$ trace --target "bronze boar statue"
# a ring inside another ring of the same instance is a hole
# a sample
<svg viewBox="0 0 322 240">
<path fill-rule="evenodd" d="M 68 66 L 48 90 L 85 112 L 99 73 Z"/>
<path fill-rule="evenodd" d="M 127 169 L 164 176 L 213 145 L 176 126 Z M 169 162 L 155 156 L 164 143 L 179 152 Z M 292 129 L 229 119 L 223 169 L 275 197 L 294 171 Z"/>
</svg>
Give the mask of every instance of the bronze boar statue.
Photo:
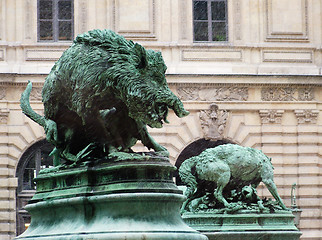
<svg viewBox="0 0 322 240">
<path fill-rule="evenodd" d="M 184 212 L 189 202 L 193 201 L 196 197 L 196 193 L 204 191 L 204 189 L 198 189 L 198 181 L 203 180 L 208 181 L 213 184 L 215 189 L 212 193 L 216 201 L 221 203 L 224 208 L 239 208 L 235 203 L 239 200 L 245 201 L 250 200 L 258 204 L 260 210 L 264 209 L 262 201 L 257 195 L 256 189 L 260 182 L 264 183 L 272 195 L 277 201 L 278 205 L 284 210 L 288 210 L 279 195 L 275 184 L 273 180 L 273 166 L 270 160 L 262 151 L 248 147 L 244 147 L 234 144 L 226 144 L 212 148 L 208 148 L 199 155 L 186 159 L 181 165 L 179 169 L 179 174 L 182 181 L 187 187 L 185 194 L 187 199 L 183 204 L 181 211 Z M 236 201 L 228 202 L 226 198 L 231 195 L 231 192 L 235 192 L 239 197 Z M 209 198 L 209 192 L 202 192 L 200 200 L 204 201 Z"/>
<path fill-rule="evenodd" d="M 55 146 L 53 153 L 56 160 L 60 157 L 70 163 L 78 161 L 86 156 L 93 158 L 100 158 L 112 153 L 123 152 L 131 152 L 131 148 L 139 139 L 147 147 L 155 150 L 155 152 L 167 155 L 167 150 L 153 139 L 148 132 L 146 125 L 155 128 L 161 128 L 163 123 L 167 121 L 168 108 L 172 108 L 178 117 L 183 117 L 190 113 L 184 109 L 182 102 L 169 90 L 165 77 L 166 66 L 160 52 L 146 49 L 140 45 L 126 39 L 110 30 L 94 30 L 77 36 L 70 48 L 66 50 L 52 68 L 45 81 L 42 92 L 42 99 L 44 106 L 44 117 L 33 111 L 29 103 L 29 97 L 33 86 L 29 83 L 21 98 L 21 108 L 26 115 L 39 124 L 44 127 L 47 140 Z"/>
</svg>

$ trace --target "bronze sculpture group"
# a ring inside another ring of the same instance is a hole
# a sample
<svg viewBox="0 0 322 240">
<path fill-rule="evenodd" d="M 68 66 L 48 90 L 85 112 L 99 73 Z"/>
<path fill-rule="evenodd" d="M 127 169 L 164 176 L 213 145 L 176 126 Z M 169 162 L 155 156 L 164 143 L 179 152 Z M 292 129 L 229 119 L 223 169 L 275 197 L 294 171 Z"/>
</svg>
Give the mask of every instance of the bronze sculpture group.
<svg viewBox="0 0 322 240">
<path fill-rule="evenodd" d="M 44 128 L 47 138 L 55 147 L 52 153 L 54 157 L 54 165 L 59 166 L 61 158 L 65 161 L 64 166 L 71 166 L 88 160 L 105 159 L 109 160 L 127 153 L 132 153 L 131 147 L 139 140 L 147 147 L 154 150 L 159 155 L 168 156 L 167 150 L 153 139 L 148 132 L 146 126 L 160 128 L 167 120 L 168 108 L 173 109 L 177 117 L 184 117 L 190 113 L 184 109 L 182 102 L 169 90 L 165 77 L 166 66 L 160 53 L 152 50 L 147 50 L 140 45 L 126 39 L 110 30 L 94 30 L 77 36 L 71 47 L 67 49 L 55 64 L 45 81 L 42 93 L 44 108 L 44 116 L 39 115 L 31 107 L 28 100 L 33 86 L 29 83 L 21 98 L 21 108 L 25 114 Z M 260 210 L 265 209 L 262 200 L 257 196 L 256 188 L 261 181 L 266 185 L 282 209 L 287 209 L 278 194 L 273 179 L 273 167 L 269 158 L 260 151 L 235 145 L 223 145 L 212 149 L 208 149 L 199 155 L 186 160 L 181 166 L 179 170 L 182 181 L 187 185 L 186 198 L 181 211 L 190 211 L 203 208 L 228 208 L 237 210 L 242 208 L 240 202 L 257 203 Z M 201 179 L 212 183 L 209 191 L 198 188 L 198 183 Z"/>
</svg>

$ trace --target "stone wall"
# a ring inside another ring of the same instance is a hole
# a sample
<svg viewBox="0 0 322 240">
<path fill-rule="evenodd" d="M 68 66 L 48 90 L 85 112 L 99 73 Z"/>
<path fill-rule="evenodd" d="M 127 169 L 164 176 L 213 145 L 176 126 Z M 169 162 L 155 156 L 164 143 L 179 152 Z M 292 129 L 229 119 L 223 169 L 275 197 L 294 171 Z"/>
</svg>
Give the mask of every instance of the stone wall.
<svg viewBox="0 0 322 240">
<path fill-rule="evenodd" d="M 319 239 L 322 234 L 321 207 L 321 165 L 322 53 L 322 0 L 228 0 L 228 22 L 229 42 L 192 43 L 192 0 L 74 0 L 75 35 L 94 28 L 109 28 L 149 48 L 161 51 L 168 67 L 167 78 L 170 88 L 183 100 L 185 107 L 192 113 L 187 117 L 179 120 L 170 112 L 169 123 L 162 129 L 150 129 L 156 140 L 168 148 L 173 164 L 186 146 L 199 139 L 226 139 L 244 146 L 248 146 L 260 149 L 272 159 L 275 169 L 275 178 L 280 194 L 289 207 L 292 183 L 298 183 L 298 205 L 303 211 L 299 230 L 303 232 L 302 239 Z M 0 240 L 12 239 L 15 235 L 16 210 L 15 191 L 17 186 L 16 167 L 24 151 L 34 143 L 44 138 L 43 129 L 21 114 L 19 98 L 28 80 L 32 80 L 34 84 L 31 100 L 33 108 L 41 113 L 43 109 L 40 92 L 44 80 L 54 63 L 71 43 L 37 43 L 37 0 L 0 0 Z M 259 190 L 262 196 L 271 196 L 262 185 Z M 139 145 L 135 149 L 142 149 Z"/>
</svg>

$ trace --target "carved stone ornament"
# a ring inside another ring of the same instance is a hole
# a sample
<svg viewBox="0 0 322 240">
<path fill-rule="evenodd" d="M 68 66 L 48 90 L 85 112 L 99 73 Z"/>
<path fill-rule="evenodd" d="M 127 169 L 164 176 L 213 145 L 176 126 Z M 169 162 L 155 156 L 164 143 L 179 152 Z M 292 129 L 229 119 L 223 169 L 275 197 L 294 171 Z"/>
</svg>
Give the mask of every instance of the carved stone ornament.
<svg viewBox="0 0 322 240">
<path fill-rule="evenodd" d="M 199 95 L 198 93 L 200 89 L 196 87 L 179 87 L 177 91 L 180 99 L 186 101 L 199 100 Z"/>
<path fill-rule="evenodd" d="M 279 124 L 281 123 L 283 112 L 284 114 L 284 110 L 268 110 L 264 109 L 266 110 L 259 110 L 259 116 L 260 114 L 262 124 L 276 123 Z"/>
<path fill-rule="evenodd" d="M 217 139 L 221 139 L 225 129 L 227 120 L 229 116 L 229 115 L 228 111 L 224 110 L 219 110 L 217 105 L 215 104 L 211 104 L 209 110 L 204 110 L 200 111 L 200 115 L 199 116 L 202 129 L 204 136 L 205 139 L 209 139 L 213 140 Z"/>
<path fill-rule="evenodd" d="M 7 124 L 9 114 L 9 110 L 7 109 L 1 109 L 0 112 L 0 124 Z"/>
<path fill-rule="evenodd" d="M 0 100 L 4 99 L 6 96 L 6 89 L 4 88 L 0 88 Z"/>
<path fill-rule="evenodd" d="M 261 95 L 263 96 L 261 97 L 263 101 L 310 101 L 314 100 L 314 89 L 312 88 L 303 88 L 283 87 L 270 87 L 266 88 L 262 88 Z"/>
<path fill-rule="evenodd" d="M 319 113 L 319 110 L 305 109 L 307 110 L 294 110 L 294 112 L 298 120 L 298 124 L 315 124 L 317 122 L 317 118 Z"/>
<path fill-rule="evenodd" d="M 262 100 L 265 101 L 291 101 L 296 100 L 295 95 L 295 89 L 290 87 L 271 87 L 269 88 L 263 88 L 261 92 L 262 94 Z"/>
<path fill-rule="evenodd" d="M 314 100 L 314 90 L 311 88 L 302 88 L 298 89 L 298 100 L 303 101 L 310 101 Z"/>
<path fill-rule="evenodd" d="M 30 96 L 30 100 L 37 101 L 41 101 L 42 99 L 42 88 L 40 87 L 37 87 L 33 88 L 31 93 Z"/>
<path fill-rule="evenodd" d="M 180 99 L 186 101 L 192 100 L 205 101 L 247 101 L 248 97 L 248 88 L 246 87 L 203 87 L 205 88 L 199 87 L 180 87 L 177 91 Z"/>
</svg>

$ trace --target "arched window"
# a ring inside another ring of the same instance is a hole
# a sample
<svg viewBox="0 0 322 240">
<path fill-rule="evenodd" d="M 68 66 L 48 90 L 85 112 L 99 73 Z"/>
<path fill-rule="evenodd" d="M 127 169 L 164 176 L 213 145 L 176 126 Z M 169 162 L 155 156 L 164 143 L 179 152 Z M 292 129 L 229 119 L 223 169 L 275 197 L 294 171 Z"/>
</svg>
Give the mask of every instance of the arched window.
<svg viewBox="0 0 322 240">
<path fill-rule="evenodd" d="M 16 193 L 16 223 L 17 235 L 20 235 L 29 226 L 30 220 L 30 216 L 24 208 L 35 193 L 36 188 L 35 184 L 33 180 L 38 174 L 40 170 L 45 168 L 49 168 L 53 166 L 53 159 L 49 155 L 53 148 L 53 145 L 49 143 L 45 140 L 41 140 L 30 147 L 25 151 L 18 163 L 16 174 L 18 181 L 18 187 Z"/>
<path fill-rule="evenodd" d="M 225 144 L 232 143 L 234 142 L 224 139 L 215 141 L 207 140 L 203 138 L 202 138 L 188 145 L 181 153 L 176 161 L 175 166 L 177 167 L 177 171 L 175 172 L 174 176 L 176 179 L 176 184 L 178 185 L 182 185 L 182 183 L 178 173 L 178 170 L 183 162 L 187 159 L 191 157 L 199 155 L 202 152 L 208 148 L 213 148 L 220 145 Z"/>
</svg>

